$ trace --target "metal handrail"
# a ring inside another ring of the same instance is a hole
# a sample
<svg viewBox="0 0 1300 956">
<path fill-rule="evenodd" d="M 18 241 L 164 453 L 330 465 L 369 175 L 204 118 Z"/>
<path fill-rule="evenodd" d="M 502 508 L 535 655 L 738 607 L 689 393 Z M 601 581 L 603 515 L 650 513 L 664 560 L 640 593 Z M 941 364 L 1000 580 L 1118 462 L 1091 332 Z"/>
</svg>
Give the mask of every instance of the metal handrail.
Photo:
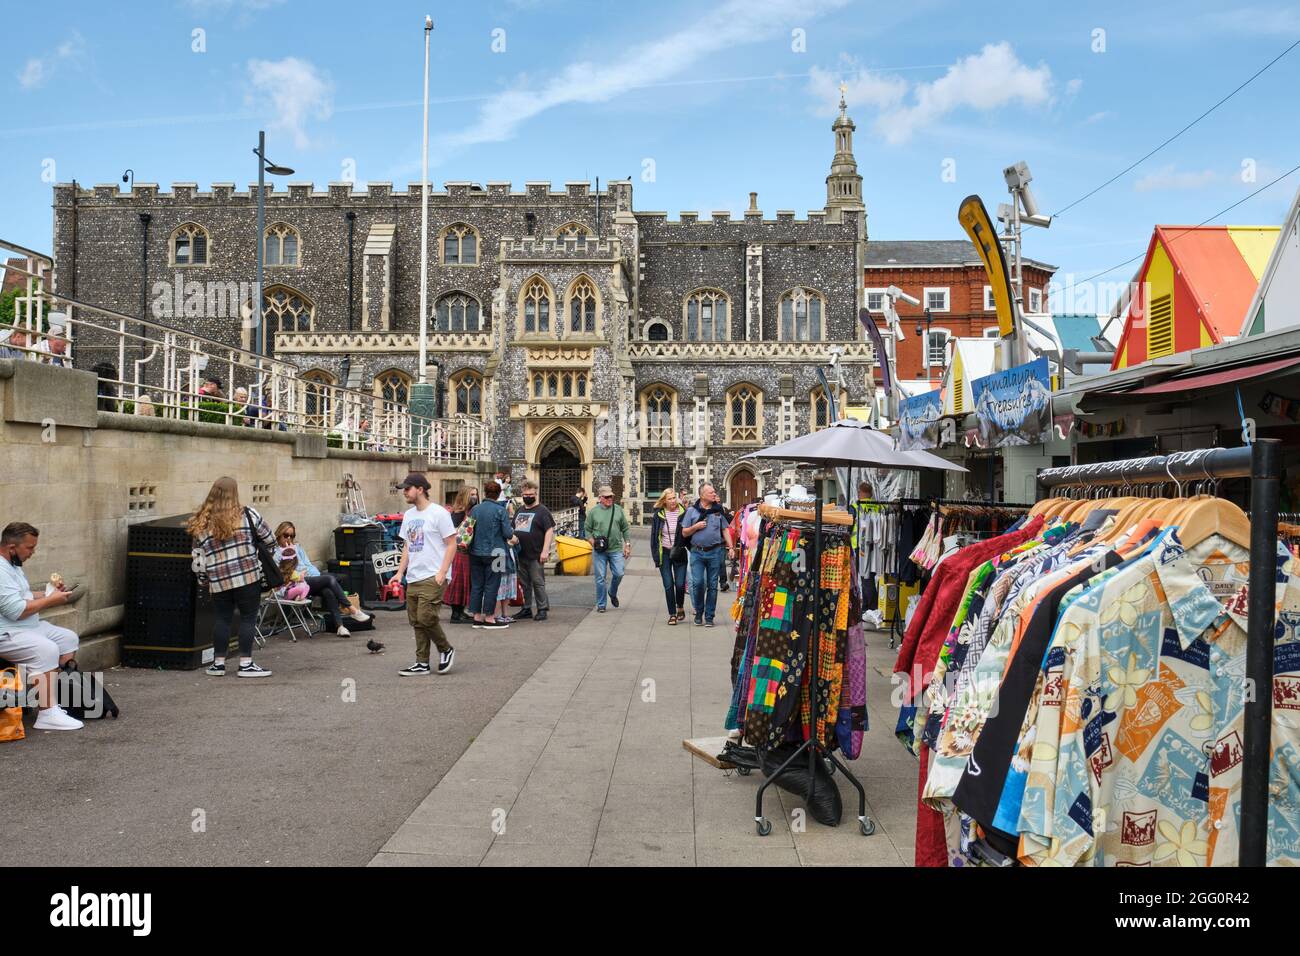
<svg viewBox="0 0 1300 956">
<path fill-rule="evenodd" d="M 100 350 L 116 356 L 116 364 L 95 366 L 100 379 L 100 410 L 326 435 L 332 446 L 370 450 L 422 453 L 435 462 L 487 460 L 490 456 L 490 429 L 484 421 L 463 416 L 441 419 L 414 418 L 408 404 L 348 387 L 304 378 L 298 366 L 277 358 L 264 356 L 168 325 L 108 309 L 49 291 L 46 278 L 53 271 L 53 259 L 1 240 L 0 249 L 21 253 L 29 262 L 11 270 L 27 276 L 27 295 L 16 298 L 15 326 L 32 336 L 28 347 L 8 346 L 27 359 L 82 366 Z M 60 357 L 34 346 L 45 335 L 46 313 L 55 305 L 66 310 L 66 349 Z M 206 375 L 219 373 L 225 378 L 231 396 L 206 394 L 200 387 Z M 248 392 L 244 403 L 233 397 L 240 387 Z"/>
</svg>

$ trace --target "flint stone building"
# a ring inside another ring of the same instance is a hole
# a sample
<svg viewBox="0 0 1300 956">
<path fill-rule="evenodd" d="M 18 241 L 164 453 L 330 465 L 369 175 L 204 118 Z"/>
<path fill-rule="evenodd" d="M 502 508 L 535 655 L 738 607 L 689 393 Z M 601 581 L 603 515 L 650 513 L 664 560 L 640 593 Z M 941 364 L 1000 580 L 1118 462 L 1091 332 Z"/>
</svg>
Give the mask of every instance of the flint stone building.
<svg viewBox="0 0 1300 956">
<path fill-rule="evenodd" d="M 504 182 L 453 182 L 429 196 L 428 380 L 436 385 L 439 416 L 471 415 L 491 425 L 494 463 L 540 479 L 547 503 L 565 508 L 573 491 L 609 482 L 635 514 L 665 489 L 713 481 L 726 501 L 740 502 L 795 475 L 772 475 L 742 455 L 824 424 L 829 412 L 816 374 L 838 348 L 848 405 L 870 403 L 873 352 L 857 320 L 867 239 L 866 214 L 852 143 L 853 124 L 841 100 L 825 210 L 765 218 L 753 195 L 741 221 L 724 212 L 668 214 L 635 210 L 632 181 L 616 181 L 594 194 L 587 183 L 527 183 L 520 193 Z M 317 193 L 311 184 L 289 184 L 285 193 L 267 184 L 263 351 L 299 366 L 306 377 L 406 402 L 418 376 L 421 186 L 395 193 L 389 183 L 371 183 L 363 194 L 344 182 Z M 88 303 L 152 320 L 246 349 L 255 344 L 233 300 L 250 301 L 255 272 L 256 186 L 175 184 L 169 193 L 139 182 L 126 194 L 113 185 L 54 187 L 55 291 Z M 78 365 L 100 362 L 89 340 L 77 343 Z"/>
</svg>

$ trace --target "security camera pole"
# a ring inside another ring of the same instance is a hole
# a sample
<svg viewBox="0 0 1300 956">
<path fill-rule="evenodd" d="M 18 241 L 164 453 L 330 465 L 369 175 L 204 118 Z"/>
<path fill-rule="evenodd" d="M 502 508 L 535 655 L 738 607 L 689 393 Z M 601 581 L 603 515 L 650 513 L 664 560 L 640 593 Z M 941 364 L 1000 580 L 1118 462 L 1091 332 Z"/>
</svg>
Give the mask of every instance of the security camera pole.
<svg viewBox="0 0 1300 956">
<path fill-rule="evenodd" d="M 1023 269 L 1021 251 L 1021 223 L 1049 229 L 1052 217 L 1041 215 L 1029 185 L 1033 177 L 1026 163 L 1022 161 L 1004 169 L 1003 174 L 1012 198 L 1010 203 L 999 205 L 998 218 L 1006 224 L 1008 232 L 1001 238 L 1011 244 L 1014 260 L 1013 279 L 1016 327 L 1014 336 L 1003 340 L 1003 367 L 1008 368 L 1025 364 L 1031 360 L 1027 326 L 1024 315 Z"/>
<path fill-rule="evenodd" d="M 427 290 L 428 248 L 428 87 L 430 36 L 433 26 L 432 18 L 426 15 L 424 22 L 424 61 L 423 130 L 421 197 L 421 252 L 419 310 L 419 336 L 417 382 L 412 386 L 410 406 L 413 442 L 417 448 L 426 448 L 426 436 L 430 433 L 429 422 L 434 416 L 434 386 L 427 381 L 427 346 L 428 324 Z"/>
</svg>

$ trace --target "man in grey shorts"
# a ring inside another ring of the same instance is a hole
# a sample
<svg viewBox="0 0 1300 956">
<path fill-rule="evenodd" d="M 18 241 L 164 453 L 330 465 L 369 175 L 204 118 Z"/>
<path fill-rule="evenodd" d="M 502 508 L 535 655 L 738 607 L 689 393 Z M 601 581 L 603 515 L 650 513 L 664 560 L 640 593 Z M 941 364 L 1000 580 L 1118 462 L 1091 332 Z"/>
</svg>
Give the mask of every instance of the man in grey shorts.
<svg viewBox="0 0 1300 956">
<path fill-rule="evenodd" d="M 0 657 L 22 668 L 27 682 L 37 690 L 40 711 L 33 727 L 39 730 L 76 730 L 83 726 L 82 722 L 73 718 L 56 704 L 54 674 L 63 664 L 72 661 L 79 646 L 79 637 L 70 630 L 40 620 L 40 612 L 47 609 L 76 603 L 84 593 L 78 588 L 66 589 L 61 586 L 47 596 L 35 597 L 20 566 L 36 552 L 39 533 L 31 524 L 16 522 L 6 526 L 0 534 Z"/>
</svg>

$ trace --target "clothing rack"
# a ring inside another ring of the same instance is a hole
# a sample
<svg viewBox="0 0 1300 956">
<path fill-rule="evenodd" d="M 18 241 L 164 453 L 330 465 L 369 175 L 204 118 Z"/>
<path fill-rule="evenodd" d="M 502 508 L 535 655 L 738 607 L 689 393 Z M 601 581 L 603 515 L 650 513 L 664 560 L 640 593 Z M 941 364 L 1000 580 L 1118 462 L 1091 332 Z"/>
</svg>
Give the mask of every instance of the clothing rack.
<svg viewBox="0 0 1300 956">
<path fill-rule="evenodd" d="M 836 769 L 857 791 L 859 802 L 858 820 L 861 834 L 868 837 L 875 832 L 875 823 L 867 816 L 865 788 L 845 765 L 832 752 L 827 752 L 817 734 L 817 698 L 815 684 L 817 678 L 822 618 L 821 609 L 821 569 L 824 521 L 829 515 L 823 506 L 824 475 L 819 469 L 815 477 L 815 503 L 811 515 L 813 526 L 813 543 L 811 564 L 813 587 L 816 598 L 813 603 L 812 629 L 808 637 L 807 663 L 809 711 L 807 737 L 772 774 L 764 779 L 757 790 L 754 816 L 756 831 L 759 836 L 768 836 L 772 830 L 772 824 L 763 814 L 763 798 L 766 790 L 806 751 L 808 763 L 808 789 L 807 800 L 811 805 L 816 785 L 816 761 L 820 758 Z M 798 517 L 792 519 L 776 518 L 777 522 L 792 520 L 802 523 L 808 520 L 808 512 L 794 512 Z"/>
<path fill-rule="evenodd" d="M 1243 448 L 1215 448 L 1144 458 L 1049 469 L 1038 474 L 1040 490 L 1097 488 L 1106 485 L 1131 489 L 1134 485 L 1174 483 L 1181 494 L 1184 483 L 1249 476 L 1251 529 L 1245 704 L 1239 866 L 1260 867 L 1266 865 L 1274 655 L 1275 585 L 1277 569 L 1278 507 L 1283 449 L 1279 439 L 1260 439 Z M 1263 692 L 1252 692 L 1251 688 L 1268 688 Z"/>
<path fill-rule="evenodd" d="M 989 510 L 1005 509 L 1011 511 L 1027 511 L 1034 506 L 1028 503 L 992 502 L 981 500 L 949 499 L 934 497 L 927 498 L 901 498 L 891 502 L 877 502 L 881 504 L 895 506 L 900 511 L 908 507 L 929 507 L 936 509 L 945 506 L 966 506 Z M 905 559 L 901 552 L 901 521 L 895 528 L 895 570 L 893 574 L 896 589 L 893 615 L 889 622 L 890 628 L 889 648 L 893 649 L 898 646 L 904 634 L 904 616 L 901 599 L 901 587 L 902 563 Z"/>
</svg>

